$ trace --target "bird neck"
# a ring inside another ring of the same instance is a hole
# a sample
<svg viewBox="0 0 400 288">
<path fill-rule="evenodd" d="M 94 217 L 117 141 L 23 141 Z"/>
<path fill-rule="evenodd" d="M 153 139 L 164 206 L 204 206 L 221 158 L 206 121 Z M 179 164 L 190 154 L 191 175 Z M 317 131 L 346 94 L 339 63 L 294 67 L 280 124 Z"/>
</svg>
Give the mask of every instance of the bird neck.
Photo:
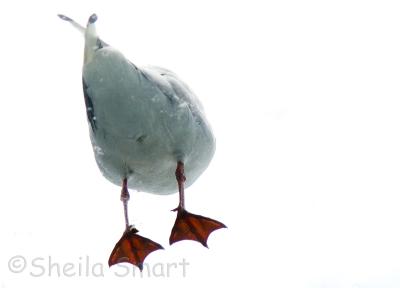
<svg viewBox="0 0 400 288">
<path fill-rule="evenodd" d="M 85 32 L 85 40 L 84 59 L 84 64 L 86 64 L 92 61 L 94 54 L 98 48 L 97 45 L 98 38 L 94 24 L 90 25 L 89 24 Z"/>
</svg>

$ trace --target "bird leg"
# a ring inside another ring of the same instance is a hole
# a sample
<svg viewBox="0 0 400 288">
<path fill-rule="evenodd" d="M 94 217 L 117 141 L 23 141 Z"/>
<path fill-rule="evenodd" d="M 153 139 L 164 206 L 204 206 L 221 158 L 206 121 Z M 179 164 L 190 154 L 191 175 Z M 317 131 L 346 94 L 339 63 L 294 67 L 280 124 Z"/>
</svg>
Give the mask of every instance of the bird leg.
<svg viewBox="0 0 400 288">
<path fill-rule="evenodd" d="M 184 240 L 192 240 L 200 242 L 203 246 L 207 247 L 207 240 L 210 234 L 215 230 L 222 228 L 227 228 L 224 224 L 218 221 L 203 216 L 190 213 L 185 210 L 184 199 L 184 183 L 186 179 L 184 172 L 184 163 L 180 161 L 177 164 L 176 172 L 175 173 L 178 184 L 179 192 L 179 203 L 178 207 L 171 211 L 177 211 L 177 217 L 174 225 L 172 229 L 169 241 L 171 245 L 172 244 L 179 241 Z"/>
<path fill-rule="evenodd" d="M 121 196 L 121 201 L 123 202 L 125 222 L 126 227 L 124 232 L 120 240 L 116 244 L 111 254 L 108 262 L 109 266 L 123 262 L 132 263 L 130 264 L 137 266 L 142 272 L 143 268 L 143 263 L 148 254 L 159 249 L 164 249 L 161 245 L 147 238 L 141 236 L 137 234 L 139 231 L 131 225 L 129 224 L 127 206 L 130 197 L 129 192 L 127 186 L 127 180 L 126 177 L 123 181 Z"/>
</svg>

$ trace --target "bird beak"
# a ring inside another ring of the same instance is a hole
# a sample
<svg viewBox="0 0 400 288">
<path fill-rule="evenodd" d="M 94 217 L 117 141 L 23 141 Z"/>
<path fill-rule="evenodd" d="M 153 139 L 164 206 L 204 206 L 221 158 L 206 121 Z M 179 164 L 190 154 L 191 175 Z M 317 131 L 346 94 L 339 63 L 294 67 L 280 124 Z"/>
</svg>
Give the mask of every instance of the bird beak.
<svg viewBox="0 0 400 288">
<path fill-rule="evenodd" d="M 84 35 L 86 29 L 78 23 L 74 21 L 74 20 L 69 17 L 66 16 L 62 14 L 58 14 L 58 17 L 63 20 L 68 22 L 79 31 Z"/>
</svg>

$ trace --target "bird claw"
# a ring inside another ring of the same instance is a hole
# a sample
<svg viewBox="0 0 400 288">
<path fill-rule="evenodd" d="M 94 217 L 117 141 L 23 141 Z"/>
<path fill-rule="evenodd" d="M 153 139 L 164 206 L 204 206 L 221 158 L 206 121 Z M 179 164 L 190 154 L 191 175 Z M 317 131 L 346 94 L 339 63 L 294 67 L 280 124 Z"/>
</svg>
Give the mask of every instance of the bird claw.
<svg viewBox="0 0 400 288">
<path fill-rule="evenodd" d="M 207 240 L 210 234 L 214 231 L 221 228 L 226 228 L 226 226 L 222 223 L 213 219 L 199 215 L 193 214 L 188 212 L 184 209 L 178 207 L 171 211 L 177 211 L 177 217 L 174 225 L 172 229 L 169 241 L 171 245 L 176 242 L 183 240 L 192 240 L 200 242 L 204 246 L 208 248 L 207 244 Z"/>
<path fill-rule="evenodd" d="M 130 226 L 123 234 L 120 240 L 116 244 L 110 256 L 108 263 L 110 267 L 113 265 L 124 262 L 126 262 L 136 266 L 142 271 L 143 269 L 143 264 L 144 260 L 150 253 L 163 248 L 161 245 L 149 239 L 144 237 L 137 234 L 139 232 L 135 227 Z"/>
</svg>

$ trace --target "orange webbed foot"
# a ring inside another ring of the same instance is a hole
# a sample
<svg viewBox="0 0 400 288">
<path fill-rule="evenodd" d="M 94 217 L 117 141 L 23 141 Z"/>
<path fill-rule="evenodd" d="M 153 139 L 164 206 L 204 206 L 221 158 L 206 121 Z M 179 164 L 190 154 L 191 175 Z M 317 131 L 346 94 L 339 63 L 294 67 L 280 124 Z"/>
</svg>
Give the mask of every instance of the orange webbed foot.
<svg viewBox="0 0 400 288">
<path fill-rule="evenodd" d="M 221 228 L 227 228 L 224 224 L 220 222 L 204 216 L 194 214 L 187 212 L 184 208 L 177 208 L 172 211 L 178 211 L 176 220 L 171 232 L 170 239 L 169 238 L 170 245 L 176 242 L 183 240 L 192 240 L 200 242 L 204 246 L 208 248 L 207 244 L 207 240 L 210 234 L 214 231 Z"/>
<path fill-rule="evenodd" d="M 113 265 L 124 262 L 130 263 L 138 267 L 142 272 L 143 268 L 143 264 L 144 260 L 150 253 L 163 248 L 161 245 L 149 239 L 144 237 L 137 234 L 139 231 L 131 226 L 124 233 L 121 238 L 117 243 L 114 248 L 110 256 L 108 263 L 110 267 Z"/>
</svg>

